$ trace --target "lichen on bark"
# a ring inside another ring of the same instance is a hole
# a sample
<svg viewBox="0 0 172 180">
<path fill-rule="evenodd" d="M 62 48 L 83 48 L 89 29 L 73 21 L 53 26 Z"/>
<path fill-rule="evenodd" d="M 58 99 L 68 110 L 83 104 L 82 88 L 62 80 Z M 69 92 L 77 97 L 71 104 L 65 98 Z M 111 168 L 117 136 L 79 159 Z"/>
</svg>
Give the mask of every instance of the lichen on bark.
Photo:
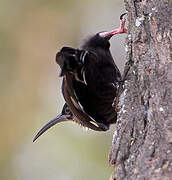
<svg viewBox="0 0 172 180">
<path fill-rule="evenodd" d="M 114 179 L 119 180 L 132 179 L 145 180 L 149 179 L 152 180 L 157 179 L 170 180 L 172 176 L 172 0 L 155 0 L 151 1 L 145 0 L 125 0 L 125 6 L 128 13 L 128 35 L 126 44 L 127 48 L 127 62 L 124 72 L 125 76 L 124 90 L 120 97 L 118 107 L 120 110 L 118 114 L 118 118 L 114 132 L 111 151 L 109 155 L 109 163 L 115 167 L 114 175 Z"/>
</svg>

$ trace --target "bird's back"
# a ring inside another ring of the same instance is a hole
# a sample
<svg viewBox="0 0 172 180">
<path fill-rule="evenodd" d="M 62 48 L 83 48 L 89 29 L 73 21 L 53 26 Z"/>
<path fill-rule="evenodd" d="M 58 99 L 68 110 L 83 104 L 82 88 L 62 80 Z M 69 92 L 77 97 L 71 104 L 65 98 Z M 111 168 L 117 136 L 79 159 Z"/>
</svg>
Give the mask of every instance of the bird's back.
<svg viewBox="0 0 172 180">
<path fill-rule="evenodd" d="M 93 53 L 85 58 L 84 70 L 86 84 L 85 84 L 74 79 L 73 84 L 74 90 L 80 102 L 83 107 L 84 111 L 88 114 L 99 123 L 110 124 L 116 122 L 116 113 L 113 107 L 112 106 L 113 101 L 117 94 L 117 88 L 116 83 L 121 80 L 121 77 L 120 72 L 114 62 L 112 57 L 110 53 L 110 51 L 105 51 L 101 49 L 97 49 L 91 48 L 93 49 L 87 49 L 87 51 Z"/>
</svg>

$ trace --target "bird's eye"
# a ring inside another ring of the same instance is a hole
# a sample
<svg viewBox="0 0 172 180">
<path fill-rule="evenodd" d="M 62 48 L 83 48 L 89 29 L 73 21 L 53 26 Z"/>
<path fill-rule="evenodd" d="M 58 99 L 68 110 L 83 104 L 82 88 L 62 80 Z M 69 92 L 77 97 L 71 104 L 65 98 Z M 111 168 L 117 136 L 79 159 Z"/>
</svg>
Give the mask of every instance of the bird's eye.
<svg viewBox="0 0 172 180">
<path fill-rule="evenodd" d="M 65 114 L 70 114 L 70 110 L 67 106 L 67 108 L 65 108 Z"/>
</svg>

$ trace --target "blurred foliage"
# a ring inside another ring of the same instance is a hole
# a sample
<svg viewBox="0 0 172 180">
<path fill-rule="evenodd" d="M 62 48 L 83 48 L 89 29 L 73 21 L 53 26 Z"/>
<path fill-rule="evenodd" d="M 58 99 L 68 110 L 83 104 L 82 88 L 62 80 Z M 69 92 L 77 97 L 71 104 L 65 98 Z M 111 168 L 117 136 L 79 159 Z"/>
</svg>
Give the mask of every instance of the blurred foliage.
<svg viewBox="0 0 172 180">
<path fill-rule="evenodd" d="M 61 124 L 53 128 L 43 136 L 36 143 L 32 143 L 32 138 L 41 126 L 61 111 L 63 100 L 61 93 L 61 80 L 58 76 L 58 67 L 55 62 L 55 54 L 61 47 L 65 45 L 77 47 L 87 35 L 112 28 L 119 25 L 119 16 L 123 11 L 121 1 L 100 1 L 96 0 L 92 1 L 66 0 L 18 0 L 14 1 L 10 0 L 0 0 L 0 78 L 1 82 L 0 91 L 0 116 L 0 180 L 30 180 L 30 179 L 43 180 L 51 179 L 74 180 L 98 179 L 103 180 L 109 177 L 112 169 L 108 165 L 108 154 L 111 143 L 112 136 L 112 132 L 100 133 L 91 131 L 85 132 L 77 126 L 71 123 L 67 123 Z M 122 67 L 124 63 L 124 36 L 116 37 L 112 41 L 112 50 L 114 57 L 117 61 L 118 66 Z"/>
</svg>

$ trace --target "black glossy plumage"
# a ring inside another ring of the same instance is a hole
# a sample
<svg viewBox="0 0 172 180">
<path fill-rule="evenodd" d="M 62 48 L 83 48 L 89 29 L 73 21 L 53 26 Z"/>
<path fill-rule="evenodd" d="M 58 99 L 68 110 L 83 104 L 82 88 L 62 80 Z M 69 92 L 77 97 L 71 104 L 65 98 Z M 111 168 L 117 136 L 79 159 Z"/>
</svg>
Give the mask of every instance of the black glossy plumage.
<svg viewBox="0 0 172 180">
<path fill-rule="evenodd" d="M 114 98 L 117 96 L 116 91 L 117 93 L 118 82 L 121 81 L 121 76 L 120 72 L 115 64 L 109 49 L 110 45 L 109 41 L 109 37 L 103 38 L 97 34 L 92 37 L 83 45 L 81 49 L 75 49 L 68 47 L 63 47 L 60 52 L 57 53 L 56 60 L 61 67 L 61 71 L 60 75 L 64 77 L 62 88 L 63 93 L 65 100 L 69 106 L 74 115 L 80 120 L 82 115 L 75 111 L 76 109 L 80 109 L 82 113 L 86 114 L 90 118 L 88 118 L 87 122 L 96 122 L 100 130 L 104 131 L 108 129 L 109 125 L 116 122 L 116 113 L 112 105 Z M 70 95 L 65 93 L 66 90 L 72 93 Z M 70 97 L 74 97 L 72 101 Z M 89 125 L 87 127 L 91 128 Z"/>
<path fill-rule="evenodd" d="M 63 77 L 62 91 L 66 104 L 64 105 L 62 113 L 51 121 L 46 124 L 38 133 L 35 137 L 34 141 L 44 132 L 55 124 L 59 122 L 71 120 L 75 121 L 81 125 L 97 131 L 105 131 L 109 129 L 110 124 L 115 123 L 117 118 L 117 114 L 114 107 L 112 105 L 114 99 L 117 95 L 119 84 L 122 81 L 120 72 L 113 59 L 109 49 L 110 48 L 110 44 L 109 40 L 114 34 L 125 33 L 128 31 L 124 28 L 125 22 L 123 18 L 120 29 L 108 32 L 102 32 L 98 33 L 87 40 L 80 49 L 76 49 L 69 47 L 64 47 L 57 53 L 56 57 L 56 61 L 61 69 L 60 76 Z M 65 114 L 66 107 L 69 111 Z M 70 113 L 70 118 L 68 116 Z"/>
</svg>

